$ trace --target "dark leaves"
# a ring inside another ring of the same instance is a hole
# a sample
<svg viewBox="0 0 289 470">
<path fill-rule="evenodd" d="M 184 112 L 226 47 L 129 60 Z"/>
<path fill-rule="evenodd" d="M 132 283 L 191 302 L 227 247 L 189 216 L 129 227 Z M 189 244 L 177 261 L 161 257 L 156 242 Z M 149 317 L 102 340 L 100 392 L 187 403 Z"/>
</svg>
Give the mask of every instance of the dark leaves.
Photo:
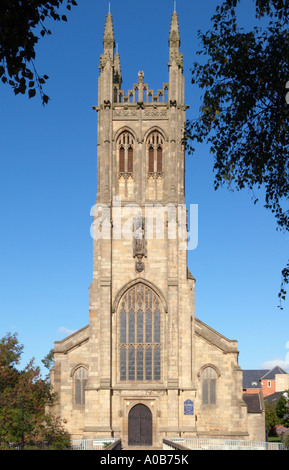
<svg viewBox="0 0 289 470">
<path fill-rule="evenodd" d="M 37 71 L 35 65 L 35 57 L 36 59 L 35 47 L 38 42 L 39 38 L 51 34 L 51 31 L 45 27 L 44 23 L 46 19 L 51 19 L 55 21 L 67 21 L 66 15 L 60 15 L 59 10 L 64 3 L 69 11 L 72 5 L 77 5 L 76 0 L 38 0 L 31 2 L 24 2 L 20 0 L 1 0 L 0 9 L 0 78 L 4 84 L 9 84 L 13 89 L 15 94 L 24 94 L 28 91 L 29 99 L 36 95 L 36 90 L 40 94 L 43 104 L 47 104 L 49 99 L 43 90 L 43 86 L 48 78 L 47 75 L 40 76 Z M 28 82 L 35 81 L 35 86 L 33 89 Z"/>
<path fill-rule="evenodd" d="M 36 95 L 36 91 L 33 87 L 33 89 L 29 89 L 28 94 L 29 98 L 31 98 L 35 96 Z"/>
<path fill-rule="evenodd" d="M 204 55 L 208 60 L 202 64 L 194 63 L 192 71 L 192 82 L 197 84 L 204 91 L 200 117 L 187 123 L 186 140 L 189 152 L 194 152 L 190 142 L 207 142 L 214 157 L 215 189 L 222 185 L 226 184 L 230 190 L 235 189 L 240 190 L 246 187 L 250 189 L 261 188 L 265 190 L 265 201 L 264 206 L 274 214 L 279 229 L 289 231 L 289 214 L 288 210 L 289 186 L 289 135 L 288 131 L 289 107 L 286 101 L 286 86 L 289 76 L 289 34 L 288 30 L 289 8 L 284 2 L 256 0 L 256 17 L 269 15 L 270 19 L 266 26 L 256 26 L 251 32 L 238 28 L 235 10 L 238 0 L 228 0 L 223 2 L 212 19 L 214 29 L 204 34 L 198 32 L 203 48 L 199 55 Z M 283 281 L 279 297 L 284 300 L 284 284 L 289 282 L 288 269 L 282 272 Z"/>
</svg>

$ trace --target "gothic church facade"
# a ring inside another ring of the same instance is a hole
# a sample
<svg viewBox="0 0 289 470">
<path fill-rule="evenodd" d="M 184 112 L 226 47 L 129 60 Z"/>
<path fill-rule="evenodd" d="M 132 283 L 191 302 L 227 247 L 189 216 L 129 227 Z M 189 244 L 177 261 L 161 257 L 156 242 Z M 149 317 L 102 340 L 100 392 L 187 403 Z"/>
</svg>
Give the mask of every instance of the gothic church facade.
<svg viewBox="0 0 289 470">
<path fill-rule="evenodd" d="M 177 13 L 173 12 L 169 36 L 169 79 L 156 93 L 145 83 L 143 71 L 138 73 L 138 80 L 126 95 L 123 90 L 119 55 L 116 51 L 111 13 L 107 15 L 103 41 L 104 51 L 100 59 L 100 67 L 98 104 L 95 108 L 98 114 L 98 184 L 93 229 L 93 277 L 89 292 L 89 325 L 63 340 L 55 342 L 54 349 L 55 362 L 50 377 L 58 396 L 57 413 L 66 420 L 68 430 L 74 439 L 85 439 L 102 437 L 120 437 L 125 445 L 161 445 L 163 437 L 208 437 L 253 440 L 265 440 L 263 414 L 252 419 L 242 396 L 242 371 L 238 363 L 237 341 L 226 338 L 195 317 L 194 306 L 195 280 L 187 268 L 186 238 L 178 232 L 180 209 L 185 203 L 184 157 L 183 138 L 186 108 L 184 96 L 183 58 L 180 52 L 180 39 Z"/>
</svg>

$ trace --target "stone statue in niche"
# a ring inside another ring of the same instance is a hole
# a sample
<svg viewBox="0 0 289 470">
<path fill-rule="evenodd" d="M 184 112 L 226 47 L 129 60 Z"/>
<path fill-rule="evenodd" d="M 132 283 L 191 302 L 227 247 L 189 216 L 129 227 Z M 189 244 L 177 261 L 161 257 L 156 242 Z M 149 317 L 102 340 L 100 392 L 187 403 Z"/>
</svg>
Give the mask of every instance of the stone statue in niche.
<svg viewBox="0 0 289 470">
<path fill-rule="evenodd" d="M 146 257 L 147 253 L 145 235 L 145 220 L 141 215 L 139 216 L 134 218 L 134 228 L 133 233 L 134 231 L 133 242 L 133 257 Z"/>
<path fill-rule="evenodd" d="M 137 259 L 135 266 L 136 272 L 142 272 L 144 269 L 144 263 L 142 259 L 147 256 L 147 250 L 146 245 L 147 243 L 145 239 L 145 219 L 140 215 L 134 218 L 134 227 L 133 233 L 134 231 L 133 242 L 133 257 Z"/>
</svg>

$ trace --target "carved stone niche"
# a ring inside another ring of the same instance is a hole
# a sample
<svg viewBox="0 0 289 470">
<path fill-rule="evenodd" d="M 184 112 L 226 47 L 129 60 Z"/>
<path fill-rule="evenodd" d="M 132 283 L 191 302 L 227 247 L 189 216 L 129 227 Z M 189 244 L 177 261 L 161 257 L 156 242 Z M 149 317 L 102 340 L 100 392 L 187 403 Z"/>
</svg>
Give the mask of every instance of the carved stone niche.
<svg viewBox="0 0 289 470">
<path fill-rule="evenodd" d="M 135 269 L 137 273 L 143 272 L 145 267 L 143 259 L 145 257 L 147 257 L 147 243 L 145 239 L 145 219 L 140 215 L 134 218 L 134 222 L 133 253 L 133 257 L 137 259 L 135 265 Z"/>
<path fill-rule="evenodd" d="M 134 227 L 133 248 L 133 258 L 138 257 L 136 258 L 140 259 L 143 257 L 147 257 L 147 243 L 145 239 L 145 220 L 146 219 L 141 216 L 139 216 L 134 218 Z"/>
</svg>

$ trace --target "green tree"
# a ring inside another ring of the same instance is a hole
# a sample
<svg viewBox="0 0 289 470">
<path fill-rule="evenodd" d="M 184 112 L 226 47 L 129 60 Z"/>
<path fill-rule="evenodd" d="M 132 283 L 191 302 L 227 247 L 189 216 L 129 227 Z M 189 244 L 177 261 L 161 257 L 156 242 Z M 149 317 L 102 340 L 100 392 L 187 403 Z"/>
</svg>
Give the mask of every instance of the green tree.
<svg viewBox="0 0 289 470">
<path fill-rule="evenodd" d="M 45 368 L 47 368 L 49 372 L 48 373 L 46 377 L 46 378 L 49 382 L 50 378 L 50 371 L 52 367 L 54 364 L 54 351 L 52 348 L 47 355 L 42 360 L 43 365 L 44 363 Z"/>
<path fill-rule="evenodd" d="M 280 424 L 281 424 L 286 427 L 289 427 L 289 390 L 287 390 L 279 399 L 276 406 L 276 413 L 280 420 Z"/>
<path fill-rule="evenodd" d="M 33 359 L 30 361 L 23 370 L 18 370 L 17 366 L 20 360 L 23 346 L 18 343 L 17 335 L 11 335 L 9 332 L 0 342 L 0 448 L 6 448 L 15 447 L 24 449 L 30 446 L 38 448 L 48 447 L 51 448 L 64 448 L 69 447 L 69 435 L 64 428 L 60 419 L 56 417 L 49 411 L 55 400 L 55 395 L 53 394 L 49 383 L 41 378 L 39 367 L 35 367 Z"/>
<path fill-rule="evenodd" d="M 275 427 L 278 423 L 279 425 L 280 420 L 277 415 L 276 410 L 276 403 L 270 402 L 266 402 L 265 405 L 265 425 L 268 436 L 275 436 L 276 434 Z"/>
<path fill-rule="evenodd" d="M 287 450 L 289 450 L 289 434 L 284 434 L 282 437 L 282 442 Z"/>
<path fill-rule="evenodd" d="M 67 21 L 67 17 L 59 12 L 61 6 L 64 4 L 67 10 L 71 10 L 71 5 L 77 5 L 76 0 L 1 0 L 0 5 L 0 75 L 1 79 L 4 84 L 8 83 L 13 89 L 15 94 L 24 94 L 28 91 L 28 95 L 31 99 L 35 95 L 38 88 L 43 104 L 47 104 L 49 97 L 44 93 L 43 86 L 48 78 L 47 74 L 40 76 L 37 71 L 35 63 L 36 53 L 36 46 L 40 38 L 51 34 L 51 30 L 47 28 L 45 22 L 50 19 L 56 21 Z"/>
<path fill-rule="evenodd" d="M 205 33 L 198 31 L 202 47 L 198 54 L 203 57 L 201 63 L 195 62 L 192 69 L 192 83 L 196 83 L 203 92 L 200 116 L 187 122 L 185 139 L 189 153 L 194 153 L 194 142 L 207 142 L 213 156 L 215 179 L 214 184 L 215 190 L 225 184 L 232 190 L 250 189 L 255 204 L 258 200 L 256 193 L 264 194 L 264 207 L 272 212 L 276 219 L 277 229 L 289 231 L 288 197 L 289 193 L 289 161 L 288 157 L 289 143 L 289 105 L 286 101 L 286 85 L 289 79 L 289 2 L 285 0 L 253 0 L 256 16 L 255 27 L 248 31 L 240 27 L 238 19 L 238 8 L 243 4 L 242 0 L 225 0 L 217 8 L 212 20 L 212 29 Z M 279 295 L 281 309 L 286 293 L 285 287 L 289 280 L 289 261 L 282 271 L 282 280 Z"/>
</svg>

